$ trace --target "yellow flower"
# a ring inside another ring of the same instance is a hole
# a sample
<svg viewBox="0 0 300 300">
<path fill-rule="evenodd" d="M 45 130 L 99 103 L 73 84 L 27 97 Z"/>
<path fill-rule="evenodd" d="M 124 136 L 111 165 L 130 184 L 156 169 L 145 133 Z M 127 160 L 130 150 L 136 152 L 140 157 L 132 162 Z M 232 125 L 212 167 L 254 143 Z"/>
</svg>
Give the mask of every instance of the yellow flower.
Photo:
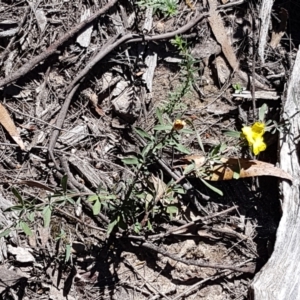
<svg viewBox="0 0 300 300">
<path fill-rule="evenodd" d="M 183 129 L 186 124 L 186 122 L 182 120 L 178 119 L 173 123 L 173 130 L 179 131 L 179 130 Z"/>
<path fill-rule="evenodd" d="M 263 135 L 265 132 L 265 124 L 260 122 L 255 122 L 251 127 L 247 126 L 246 126 L 242 128 L 242 132 L 252 150 L 255 155 L 259 155 L 258 154 L 266 149 L 266 144 L 265 144 L 263 139 Z"/>
</svg>

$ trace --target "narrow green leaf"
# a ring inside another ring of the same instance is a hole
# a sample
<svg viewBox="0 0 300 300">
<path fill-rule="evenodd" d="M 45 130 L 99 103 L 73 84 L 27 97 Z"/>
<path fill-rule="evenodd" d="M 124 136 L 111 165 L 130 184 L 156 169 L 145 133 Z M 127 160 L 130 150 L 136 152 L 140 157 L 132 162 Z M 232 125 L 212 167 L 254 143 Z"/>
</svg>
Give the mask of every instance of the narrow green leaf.
<svg viewBox="0 0 300 300">
<path fill-rule="evenodd" d="M 66 247 L 65 259 L 65 263 L 69 261 L 71 253 L 71 248 L 72 248 L 70 244 L 67 244 Z"/>
<path fill-rule="evenodd" d="M 15 205 L 17 206 L 13 206 L 9 207 L 3 211 L 5 212 L 18 211 L 23 210 L 23 206 L 19 205 Z"/>
<path fill-rule="evenodd" d="M 146 145 L 143 149 L 141 154 L 143 157 L 144 158 L 148 155 L 149 151 L 153 148 L 154 144 L 155 143 L 151 142 L 150 143 Z"/>
<path fill-rule="evenodd" d="M 135 127 L 134 130 L 137 134 L 143 138 L 148 139 L 146 140 L 150 141 L 152 140 L 152 136 L 150 136 L 147 132 L 142 129 L 138 127 Z"/>
<path fill-rule="evenodd" d="M 271 124 L 272 124 L 272 121 L 276 126 L 277 124 L 278 123 L 274 120 L 269 120 L 271 119 L 267 120 L 265 123 L 265 126 L 267 126 Z"/>
<path fill-rule="evenodd" d="M 181 152 L 185 154 L 189 154 L 191 153 L 187 148 L 180 144 L 178 144 L 176 143 L 174 147 L 176 149 Z"/>
<path fill-rule="evenodd" d="M 92 194 L 94 195 L 90 195 L 87 200 L 89 202 L 93 202 L 97 200 L 98 199 L 98 195 L 96 194 Z"/>
<path fill-rule="evenodd" d="M 101 202 L 97 199 L 93 205 L 93 215 L 98 215 L 100 213 L 101 207 Z"/>
<path fill-rule="evenodd" d="M 211 152 L 211 156 L 215 156 L 220 154 L 226 149 L 227 145 L 224 143 L 220 143 L 220 144 L 214 147 Z"/>
<path fill-rule="evenodd" d="M 66 196 L 65 198 L 70 204 L 75 205 L 75 201 L 70 197 Z"/>
<path fill-rule="evenodd" d="M 156 116 L 160 124 L 163 125 L 164 124 L 162 116 L 162 111 L 158 106 L 156 109 Z"/>
<path fill-rule="evenodd" d="M 118 223 L 118 218 L 114 220 L 108 225 L 107 230 L 107 236 L 109 236 L 113 230 L 114 228 Z"/>
<path fill-rule="evenodd" d="M 58 199 L 53 202 L 53 203 L 63 205 L 66 203 L 66 198 L 64 196 L 60 196 L 62 197 L 56 198 Z"/>
<path fill-rule="evenodd" d="M 224 143 L 222 143 L 220 144 L 220 148 L 219 152 L 222 153 L 227 147 L 228 146 Z"/>
<path fill-rule="evenodd" d="M 61 185 L 64 193 L 68 192 L 67 191 L 67 186 L 68 176 L 66 175 L 64 175 L 61 180 Z"/>
<path fill-rule="evenodd" d="M 226 131 L 222 133 L 225 133 L 223 134 L 229 137 L 240 138 L 241 136 L 241 132 L 235 131 Z"/>
<path fill-rule="evenodd" d="M 173 127 L 172 125 L 155 125 L 153 129 L 157 131 L 171 131 Z"/>
<path fill-rule="evenodd" d="M 133 156 L 129 157 L 122 158 L 122 162 L 125 164 L 130 165 L 136 165 L 140 164 L 140 163 L 137 157 Z"/>
<path fill-rule="evenodd" d="M 221 196 L 223 196 L 223 192 L 217 188 L 208 183 L 207 181 L 201 178 L 199 179 L 210 189 Z"/>
<path fill-rule="evenodd" d="M 186 190 L 180 186 L 177 186 L 173 187 L 173 192 L 177 193 L 178 194 L 182 194 L 182 195 L 186 194 Z"/>
<path fill-rule="evenodd" d="M 178 207 L 170 205 L 170 206 L 167 207 L 167 213 L 171 215 L 172 214 L 177 214 L 178 212 Z"/>
<path fill-rule="evenodd" d="M 116 195 L 101 195 L 100 193 L 99 198 L 101 200 L 116 200 L 117 199 Z"/>
<path fill-rule="evenodd" d="M 35 212 L 34 211 L 28 214 L 27 215 L 28 220 L 31 222 L 33 222 L 35 217 Z"/>
<path fill-rule="evenodd" d="M 159 143 L 153 148 L 153 152 L 154 152 L 163 148 L 164 146 L 164 144 L 160 142 L 161 143 Z"/>
<path fill-rule="evenodd" d="M 194 132 L 194 130 L 188 128 L 184 128 L 180 130 L 180 133 L 191 134 L 195 133 Z"/>
<path fill-rule="evenodd" d="M 239 179 L 240 178 L 240 174 L 241 166 L 239 158 L 238 160 L 238 166 L 237 170 L 233 170 L 233 179 Z"/>
<path fill-rule="evenodd" d="M 33 234 L 31 230 L 26 222 L 21 221 L 20 224 L 21 229 L 22 229 L 27 236 L 32 236 L 32 234 Z"/>
<path fill-rule="evenodd" d="M 24 202 L 22 197 L 19 193 L 18 190 L 13 187 L 12 186 L 12 191 L 14 195 L 18 200 L 21 204 L 23 206 L 24 206 Z"/>
<path fill-rule="evenodd" d="M 0 232 L 0 239 L 2 237 L 6 237 L 10 234 L 11 230 L 10 228 L 6 229 L 4 231 Z"/>
<path fill-rule="evenodd" d="M 264 121 L 265 117 L 266 114 L 268 110 L 268 107 L 265 102 L 259 109 L 259 121 L 262 122 Z"/>
<path fill-rule="evenodd" d="M 148 219 L 147 223 L 147 227 L 149 231 L 153 231 L 153 228 L 151 223 L 149 219 Z"/>
<path fill-rule="evenodd" d="M 203 145 L 202 140 L 197 130 L 195 130 L 198 143 L 198 144 L 200 148 L 203 152 L 205 154 L 206 153 Z"/>
<path fill-rule="evenodd" d="M 195 163 L 194 161 L 186 167 L 183 172 L 184 175 L 186 175 L 190 173 L 195 170 Z"/>
<path fill-rule="evenodd" d="M 44 227 L 47 228 L 49 227 L 51 218 L 52 210 L 50 206 L 48 205 L 44 207 L 43 212 L 43 217 Z"/>
<path fill-rule="evenodd" d="M 140 231 L 142 228 L 141 224 L 138 222 L 137 221 L 134 225 L 134 230 L 136 233 L 140 233 Z"/>
</svg>

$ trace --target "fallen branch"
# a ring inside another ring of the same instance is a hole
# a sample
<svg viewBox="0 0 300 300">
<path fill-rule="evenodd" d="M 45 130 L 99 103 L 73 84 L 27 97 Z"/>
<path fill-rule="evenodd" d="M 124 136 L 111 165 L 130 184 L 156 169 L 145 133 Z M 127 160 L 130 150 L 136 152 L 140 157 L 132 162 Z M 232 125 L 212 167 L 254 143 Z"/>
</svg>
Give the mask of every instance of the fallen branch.
<svg viewBox="0 0 300 300">
<path fill-rule="evenodd" d="M 233 207 L 227 209 L 223 211 L 219 212 L 203 217 L 199 217 L 194 220 L 190 222 L 185 224 L 178 227 L 172 228 L 167 231 L 164 233 L 148 236 L 148 239 L 151 240 L 155 240 L 159 239 L 164 238 L 172 234 L 175 234 L 179 232 L 184 229 L 186 229 L 199 223 L 202 223 L 211 219 L 217 217 L 228 214 L 230 212 L 237 209 L 238 208 L 237 206 L 233 206 Z"/>
<path fill-rule="evenodd" d="M 206 268 L 221 269 L 226 269 L 244 273 L 251 273 L 251 274 L 255 273 L 255 265 L 251 265 L 246 267 L 241 268 L 236 266 L 220 264 L 209 263 L 205 263 L 195 260 L 190 260 L 184 259 L 174 254 L 172 254 L 165 250 L 160 247 L 158 247 L 153 244 L 145 242 L 140 245 L 141 247 L 152 250 L 163 255 L 163 256 L 168 257 L 174 260 L 182 263 L 188 265 L 192 265 Z"/>
</svg>

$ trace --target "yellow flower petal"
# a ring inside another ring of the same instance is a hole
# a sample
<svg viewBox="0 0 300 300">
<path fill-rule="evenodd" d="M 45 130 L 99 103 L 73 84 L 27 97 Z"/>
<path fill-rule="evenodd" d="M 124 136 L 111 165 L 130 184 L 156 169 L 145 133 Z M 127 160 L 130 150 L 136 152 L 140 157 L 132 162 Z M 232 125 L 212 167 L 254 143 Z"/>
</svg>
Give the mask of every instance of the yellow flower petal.
<svg viewBox="0 0 300 300">
<path fill-rule="evenodd" d="M 173 123 L 173 130 L 179 131 L 179 130 L 183 129 L 186 124 L 186 122 L 182 120 L 178 119 Z"/>
<path fill-rule="evenodd" d="M 263 140 L 263 137 L 260 137 L 256 139 L 252 147 L 253 152 L 255 155 L 259 155 L 258 154 L 266 149 L 266 145 Z"/>
<path fill-rule="evenodd" d="M 254 138 L 255 137 L 259 137 L 260 135 L 260 137 L 264 134 L 265 130 L 265 124 L 261 122 L 256 122 L 252 125 L 251 129 L 253 133 Z"/>
<path fill-rule="evenodd" d="M 249 146 L 252 146 L 254 142 L 252 128 L 247 126 L 246 126 L 242 128 L 242 132 L 247 140 L 249 144 Z"/>
<path fill-rule="evenodd" d="M 252 127 L 246 126 L 242 128 L 242 132 L 244 136 L 248 142 L 249 146 L 251 147 L 254 154 L 257 155 L 261 152 L 265 150 L 267 146 L 264 142 L 263 137 L 264 132 L 265 134 L 265 124 L 261 122 L 256 122 L 251 126 Z"/>
</svg>

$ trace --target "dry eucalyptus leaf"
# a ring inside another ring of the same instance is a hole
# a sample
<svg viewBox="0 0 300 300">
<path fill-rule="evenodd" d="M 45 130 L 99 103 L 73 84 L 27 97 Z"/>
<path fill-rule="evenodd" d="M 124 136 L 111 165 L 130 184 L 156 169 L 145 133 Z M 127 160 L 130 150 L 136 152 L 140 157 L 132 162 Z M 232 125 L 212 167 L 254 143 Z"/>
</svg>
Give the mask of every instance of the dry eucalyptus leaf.
<svg viewBox="0 0 300 300">
<path fill-rule="evenodd" d="M 156 201 L 160 199 L 163 196 L 167 189 L 167 187 L 166 185 L 160 178 L 156 177 L 152 174 L 151 179 L 152 182 L 156 193 Z"/>
<path fill-rule="evenodd" d="M 40 189 L 48 191 L 52 193 L 55 193 L 56 191 L 47 185 L 40 182 L 35 181 L 31 180 L 22 180 L 18 182 L 21 184 L 25 184 L 31 187 L 36 187 Z"/>
<path fill-rule="evenodd" d="M 251 160 L 235 158 L 221 158 L 220 160 L 223 164 L 213 166 L 213 168 L 209 172 L 211 174 L 202 179 L 214 181 L 229 180 L 234 179 L 234 174 L 239 174 L 239 178 L 243 178 L 261 176 L 272 176 L 281 178 L 286 179 L 292 181 L 293 179 L 291 175 L 279 168 L 274 166 L 273 164 L 268 163 L 257 160 Z M 196 155 L 185 157 L 186 161 L 193 162 L 194 161 L 197 169 L 202 166 L 205 160 L 204 156 Z"/>
<path fill-rule="evenodd" d="M 216 0 L 208 0 L 209 6 L 210 6 L 210 10 L 209 11 L 210 15 L 208 18 L 209 23 L 213 33 L 217 41 L 221 46 L 222 47 L 222 51 L 224 55 L 228 61 L 233 70 L 239 70 L 239 63 L 237 59 L 233 48 L 230 43 L 230 41 L 228 38 L 223 21 L 217 10 L 217 6 L 218 4 Z"/>
<path fill-rule="evenodd" d="M 5 107 L 0 103 L 0 122 L 5 129 L 6 129 L 9 134 L 20 147 L 23 150 L 25 150 L 25 147 L 21 138 L 14 123 Z"/>
</svg>

